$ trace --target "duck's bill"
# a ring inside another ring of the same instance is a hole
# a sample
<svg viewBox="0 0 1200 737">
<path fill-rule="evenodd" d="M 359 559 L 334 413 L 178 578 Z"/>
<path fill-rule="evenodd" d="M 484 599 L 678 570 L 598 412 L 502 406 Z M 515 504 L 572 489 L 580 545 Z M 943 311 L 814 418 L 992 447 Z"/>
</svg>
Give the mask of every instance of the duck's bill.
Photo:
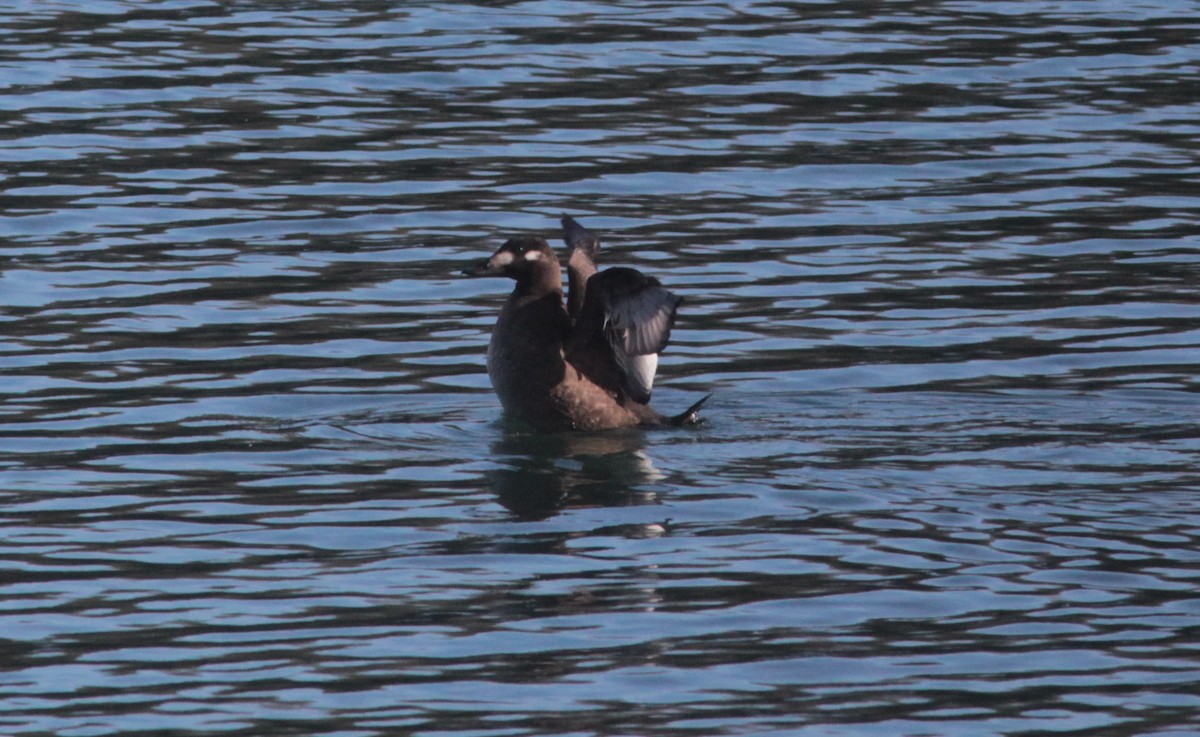
<svg viewBox="0 0 1200 737">
<path fill-rule="evenodd" d="M 463 270 L 461 274 L 468 277 L 497 276 L 501 275 L 501 269 L 494 264 L 492 259 L 488 259 L 480 262 L 473 266 Z"/>
</svg>

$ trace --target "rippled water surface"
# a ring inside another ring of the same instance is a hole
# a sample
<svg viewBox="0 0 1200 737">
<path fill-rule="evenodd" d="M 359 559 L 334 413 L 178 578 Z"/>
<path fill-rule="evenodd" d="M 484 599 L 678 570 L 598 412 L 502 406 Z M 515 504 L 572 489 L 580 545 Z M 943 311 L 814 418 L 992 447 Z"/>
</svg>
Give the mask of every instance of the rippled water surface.
<svg viewBox="0 0 1200 737">
<path fill-rule="evenodd" d="M 1200 353 L 1200 14 L 1187 2 L 636 2 L 112 2 L 20 2 L 0 18 L 0 325 L 0 556 L 0 732 L 7 735 L 798 735 L 1186 735 L 1200 733 Z M 538 436 L 503 419 L 483 369 L 487 336 L 508 284 L 453 276 L 512 234 L 555 234 L 559 213 L 570 212 L 605 239 L 604 261 L 652 272 L 686 299 L 654 396 L 665 413 L 714 391 L 706 424 L 693 430 Z"/>
</svg>

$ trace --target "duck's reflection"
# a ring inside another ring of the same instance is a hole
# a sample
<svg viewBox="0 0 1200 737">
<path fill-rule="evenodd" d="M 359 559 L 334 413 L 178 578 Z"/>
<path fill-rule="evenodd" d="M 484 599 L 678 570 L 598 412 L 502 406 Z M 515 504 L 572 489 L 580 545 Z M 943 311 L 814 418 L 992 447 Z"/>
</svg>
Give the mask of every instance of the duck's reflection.
<svg viewBox="0 0 1200 737">
<path fill-rule="evenodd" d="M 493 444 L 491 456 L 503 466 L 484 473 L 500 504 L 518 516 L 528 519 L 542 519 L 552 515 L 565 506 L 611 506 L 644 503 L 653 497 L 652 492 L 639 492 L 636 487 L 660 480 L 662 476 L 644 452 L 645 438 L 640 431 L 621 431 L 587 434 L 580 433 L 542 434 L 506 429 L 500 440 Z"/>
</svg>

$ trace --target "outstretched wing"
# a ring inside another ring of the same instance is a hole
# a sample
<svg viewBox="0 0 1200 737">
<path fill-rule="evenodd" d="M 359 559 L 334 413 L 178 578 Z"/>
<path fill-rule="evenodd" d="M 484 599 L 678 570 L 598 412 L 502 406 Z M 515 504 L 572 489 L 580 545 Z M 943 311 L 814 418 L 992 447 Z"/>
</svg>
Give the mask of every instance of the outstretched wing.
<svg viewBox="0 0 1200 737">
<path fill-rule="evenodd" d="M 655 279 L 648 277 L 633 269 L 612 268 L 596 276 L 601 280 L 604 298 L 604 334 L 620 372 L 625 389 L 636 402 L 645 403 L 649 401 L 658 363 L 658 355 L 667 345 L 681 298 L 667 290 Z"/>
<path fill-rule="evenodd" d="M 572 218 L 564 214 L 561 218 L 565 244 L 572 249 L 582 251 L 590 258 L 594 258 L 600 247 L 600 242 L 598 238 Z"/>
<path fill-rule="evenodd" d="M 564 241 L 571 250 L 567 264 L 569 286 L 568 299 L 568 313 L 572 319 L 578 319 L 586 299 L 586 286 L 589 280 L 597 271 L 594 260 L 600 249 L 600 243 L 597 237 L 569 216 L 563 215 L 561 219 Z"/>
</svg>

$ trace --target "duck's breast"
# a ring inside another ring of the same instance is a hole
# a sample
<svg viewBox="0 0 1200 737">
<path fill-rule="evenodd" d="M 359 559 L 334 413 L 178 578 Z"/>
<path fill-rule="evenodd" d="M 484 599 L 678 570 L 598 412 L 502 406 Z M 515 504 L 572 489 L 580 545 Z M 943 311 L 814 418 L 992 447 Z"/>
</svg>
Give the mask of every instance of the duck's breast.
<svg viewBox="0 0 1200 737">
<path fill-rule="evenodd" d="M 565 367 L 562 351 L 569 321 L 559 295 L 553 294 L 537 299 L 510 299 L 502 309 L 489 341 L 487 365 L 490 380 L 505 410 L 521 416 L 544 413 L 544 406 L 551 401 L 554 388 L 564 379 Z"/>
</svg>

